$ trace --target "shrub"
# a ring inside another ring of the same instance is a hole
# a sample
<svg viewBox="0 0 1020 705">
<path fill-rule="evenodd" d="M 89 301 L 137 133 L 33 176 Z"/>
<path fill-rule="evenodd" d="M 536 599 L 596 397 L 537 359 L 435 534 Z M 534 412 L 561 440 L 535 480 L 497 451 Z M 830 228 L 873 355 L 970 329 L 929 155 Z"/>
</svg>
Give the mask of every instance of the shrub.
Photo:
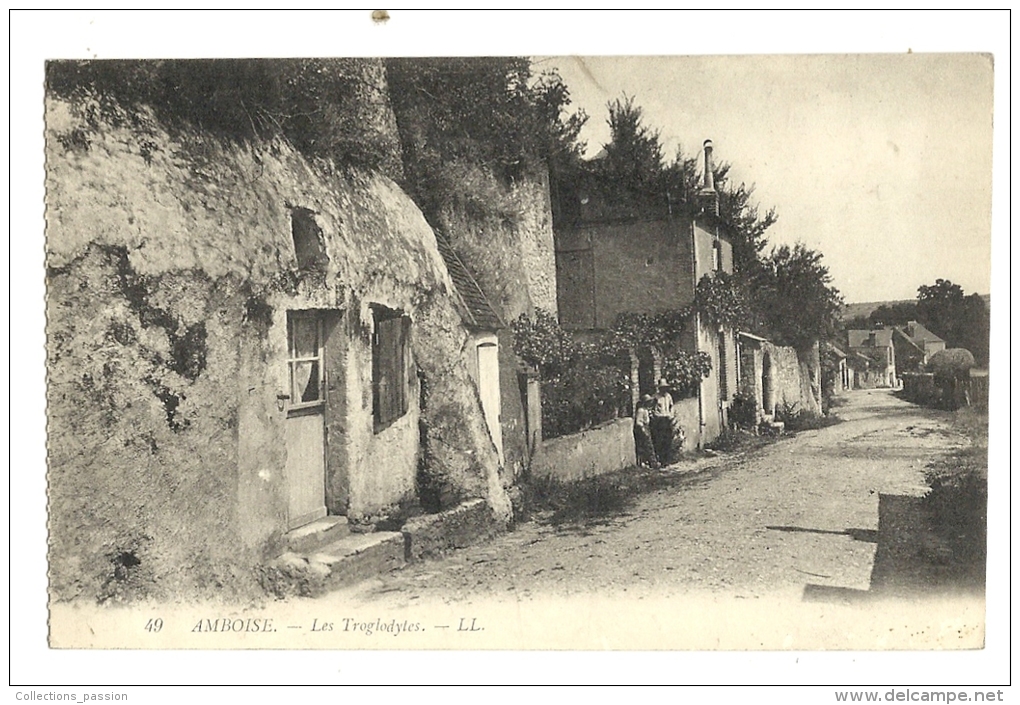
<svg viewBox="0 0 1020 705">
<path fill-rule="evenodd" d="M 601 337 L 593 341 L 579 341 L 562 329 L 551 312 L 538 310 L 534 320 L 525 315 L 512 322 L 515 352 L 526 362 L 539 370 L 542 387 L 543 436 L 550 438 L 580 431 L 610 420 L 626 413 L 629 402 L 630 378 L 630 361 L 610 339 Z"/>
<path fill-rule="evenodd" d="M 742 390 L 733 396 L 729 412 L 729 420 L 732 425 L 745 428 L 753 428 L 757 420 L 757 402 L 754 395 Z"/>
<path fill-rule="evenodd" d="M 781 409 L 777 407 L 776 418 L 785 424 L 785 430 L 793 432 L 820 429 L 842 422 L 841 418 L 835 415 L 821 415 L 807 409 L 797 410 L 797 405 L 784 403 Z"/>
</svg>

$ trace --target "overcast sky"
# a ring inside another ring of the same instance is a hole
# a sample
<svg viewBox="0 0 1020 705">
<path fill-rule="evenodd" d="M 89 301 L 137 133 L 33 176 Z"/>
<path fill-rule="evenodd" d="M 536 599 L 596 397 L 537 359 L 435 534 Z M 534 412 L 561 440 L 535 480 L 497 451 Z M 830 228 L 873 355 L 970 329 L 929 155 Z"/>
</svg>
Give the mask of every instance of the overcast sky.
<svg viewBox="0 0 1020 705">
<path fill-rule="evenodd" d="M 758 203 L 776 208 L 780 220 L 767 233 L 772 244 L 802 242 L 819 251 L 848 302 L 915 298 L 918 286 L 946 277 L 968 292 L 989 293 L 990 260 L 992 121 L 992 60 L 985 54 L 905 54 L 818 56 L 749 56 L 538 58 L 538 67 L 556 69 L 568 84 L 574 105 L 590 115 L 583 136 L 592 155 L 609 139 L 606 103 L 626 93 L 645 111 L 646 124 L 659 130 L 669 158 L 680 144 L 687 154 L 698 153 L 705 138 L 713 139 L 716 159 L 732 163 L 731 178 L 755 185 Z"/>
</svg>

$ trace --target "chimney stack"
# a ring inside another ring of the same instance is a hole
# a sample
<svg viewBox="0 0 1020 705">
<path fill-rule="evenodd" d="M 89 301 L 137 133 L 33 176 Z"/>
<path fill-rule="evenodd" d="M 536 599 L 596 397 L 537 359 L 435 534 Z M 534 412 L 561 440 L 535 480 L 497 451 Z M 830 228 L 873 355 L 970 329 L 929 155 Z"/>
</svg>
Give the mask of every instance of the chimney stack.
<svg viewBox="0 0 1020 705">
<path fill-rule="evenodd" d="M 704 173 L 704 181 L 703 192 L 714 192 L 714 179 L 712 155 L 713 151 L 712 141 L 709 139 L 704 141 L 704 160 L 705 164 Z"/>
<path fill-rule="evenodd" d="M 715 215 L 719 215 L 719 208 L 718 195 L 715 189 L 713 165 L 713 142 L 709 139 L 704 142 L 703 148 L 704 150 L 704 172 L 703 187 L 699 193 L 699 199 L 703 211 L 710 212 Z"/>
</svg>

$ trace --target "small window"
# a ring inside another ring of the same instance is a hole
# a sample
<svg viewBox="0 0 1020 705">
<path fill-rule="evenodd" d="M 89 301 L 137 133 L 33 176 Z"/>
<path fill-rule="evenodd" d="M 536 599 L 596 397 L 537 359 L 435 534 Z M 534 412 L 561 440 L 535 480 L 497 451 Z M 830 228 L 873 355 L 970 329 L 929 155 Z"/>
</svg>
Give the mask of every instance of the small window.
<svg viewBox="0 0 1020 705">
<path fill-rule="evenodd" d="M 719 240 L 715 240 L 713 243 L 713 252 L 712 256 L 713 260 L 713 271 L 720 271 L 722 267 L 722 258 L 721 245 Z"/>
<path fill-rule="evenodd" d="M 324 270 L 329 261 L 322 231 L 316 222 L 312 211 L 304 208 L 293 208 L 292 213 L 292 234 L 296 257 L 300 270 Z"/>
<path fill-rule="evenodd" d="M 381 306 L 374 309 L 375 327 L 372 344 L 373 391 L 373 415 L 377 432 L 408 412 L 409 390 L 411 386 L 409 371 L 411 366 L 408 346 L 410 319 L 399 312 Z"/>
<path fill-rule="evenodd" d="M 288 312 L 288 363 L 289 367 L 291 408 L 309 407 L 322 404 L 325 400 L 325 388 L 323 376 L 323 365 L 322 326 L 321 319 L 314 312 Z"/>
</svg>

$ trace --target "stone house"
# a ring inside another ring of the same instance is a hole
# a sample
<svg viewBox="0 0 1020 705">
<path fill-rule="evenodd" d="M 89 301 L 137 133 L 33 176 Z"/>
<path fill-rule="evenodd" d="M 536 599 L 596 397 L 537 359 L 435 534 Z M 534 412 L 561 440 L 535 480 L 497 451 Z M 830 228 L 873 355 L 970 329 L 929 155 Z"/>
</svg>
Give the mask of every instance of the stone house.
<svg viewBox="0 0 1020 705">
<path fill-rule="evenodd" d="M 50 500 L 50 583 L 53 599 L 155 597 L 258 590 L 261 566 L 321 535 L 323 541 L 351 530 L 379 534 L 402 561 L 405 537 L 383 529 L 425 501 L 424 491 L 443 509 L 474 498 L 495 525 L 511 520 L 501 418 L 500 321 L 448 257 L 418 207 L 393 179 L 375 170 L 310 162 L 284 140 L 235 142 L 192 128 L 169 130 L 148 120 L 144 131 L 127 120 L 87 120 L 82 104 L 50 95 L 46 102 L 48 447 Z M 365 80 L 376 80 L 369 62 Z"/>
<path fill-rule="evenodd" d="M 705 142 L 706 177 L 699 201 L 702 205 L 695 214 L 673 213 L 668 209 L 627 210 L 609 199 L 603 200 L 580 189 L 569 196 L 578 202 L 569 204 L 574 217 L 555 226 L 556 268 L 559 319 L 562 326 L 579 331 L 610 329 L 622 313 L 653 313 L 684 308 L 693 303 L 697 284 L 702 277 L 718 272 L 733 273 L 731 234 L 718 216 L 718 198 L 712 178 L 712 145 Z M 725 426 L 730 402 L 736 389 L 737 370 L 735 333 L 730 327 L 711 326 L 697 315 L 684 340 L 684 349 L 708 353 L 712 364 L 711 374 L 701 382 L 697 399 L 677 405 L 690 447 L 714 440 Z M 655 351 L 636 351 L 639 367 L 636 395 L 651 392 L 659 372 Z"/>
<path fill-rule="evenodd" d="M 848 349 L 851 355 L 850 362 L 855 371 L 855 384 L 856 388 L 897 387 L 896 358 L 892 329 L 879 329 L 877 330 L 847 330 Z"/>
<path fill-rule="evenodd" d="M 910 321 L 906 325 L 893 327 L 893 340 L 898 370 L 902 372 L 907 371 L 918 371 L 927 364 L 933 354 L 946 348 L 945 341 L 916 321 Z"/>
</svg>

